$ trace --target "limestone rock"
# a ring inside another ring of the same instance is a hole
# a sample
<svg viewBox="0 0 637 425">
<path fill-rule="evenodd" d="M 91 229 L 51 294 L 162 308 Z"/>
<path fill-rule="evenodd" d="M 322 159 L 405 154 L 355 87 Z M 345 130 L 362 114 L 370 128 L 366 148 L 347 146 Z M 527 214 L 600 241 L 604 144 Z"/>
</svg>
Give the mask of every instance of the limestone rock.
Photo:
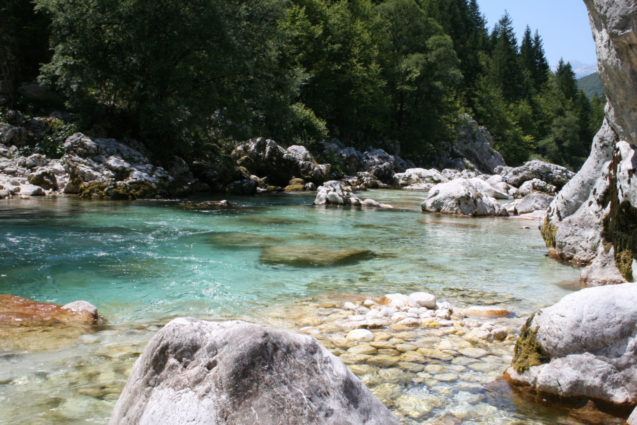
<svg viewBox="0 0 637 425">
<path fill-rule="evenodd" d="M 577 174 L 558 194 L 549 209 L 542 231 L 545 241 L 553 254 L 563 260 L 588 267 L 582 272 L 582 280 L 590 284 L 616 283 L 634 280 L 633 265 L 637 256 L 637 179 L 632 178 L 637 168 L 637 157 L 635 145 L 637 141 L 637 42 L 637 3 L 631 0 L 585 0 L 589 13 L 597 50 L 598 68 L 608 99 L 604 122 L 594 139 L 590 156 Z"/>
<path fill-rule="evenodd" d="M 523 329 L 516 345 L 513 366 L 506 371 L 513 381 L 529 385 L 543 392 L 564 397 L 582 397 L 598 399 L 621 405 L 637 405 L 637 307 L 637 289 L 632 283 L 601 287 L 587 288 L 568 295 L 552 306 L 542 309 L 531 317 Z"/>
<path fill-rule="evenodd" d="M 31 196 L 44 196 L 45 194 L 44 190 L 39 186 L 38 186 L 31 184 L 24 184 L 19 186 L 20 190 L 19 189 L 20 196 L 28 197 Z"/>
<path fill-rule="evenodd" d="M 627 420 L 627 425 L 637 425 L 637 407 L 636 407 L 631 414 Z"/>
<path fill-rule="evenodd" d="M 318 164 L 306 147 L 298 145 L 291 146 L 286 150 L 273 140 L 260 137 L 240 144 L 234 149 L 231 155 L 238 165 L 245 168 L 249 173 L 261 177 L 266 177 L 269 183 L 278 186 L 286 186 L 291 178 L 295 177 L 318 183 L 325 181 L 329 177 L 330 168 L 329 164 Z"/>
<path fill-rule="evenodd" d="M 504 177 L 510 184 L 516 187 L 520 187 L 524 183 L 536 179 L 540 180 L 559 188 L 563 187 L 575 174 L 571 171 L 561 166 L 537 160 L 533 160 L 527 162 L 521 166 L 505 170 Z"/>
<path fill-rule="evenodd" d="M 464 115 L 461 120 L 461 123 L 458 129 L 458 136 L 453 144 L 452 148 L 453 152 L 451 156 L 462 158 L 463 167 L 475 169 L 488 174 L 494 174 L 496 167 L 505 165 L 502 155 L 493 148 L 494 143 L 491 135 L 485 127 L 481 126 L 468 115 Z"/>
<path fill-rule="evenodd" d="M 497 191 L 484 181 L 476 178 L 470 179 L 459 178 L 447 183 L 442 183 L 435 186 L 430 191 L 426 200 L 422 203 L 421 207 L 423 211 L 432 212 L 440 212 L 446 214 L 453 214 L 473 216 L 504 216 L 508 215 L 506 209 L 502 206 L 492 197 L 488 193 L 496 194 Z"/>
<path fill-rule="evenodd" d="M 516 200 L 504 206 L 510 213 L 519 215 L 524 214 L 532 213 L 536 211 L 546 211 L 554 197 L 540 192 L 533 192 L 520 199 Z"/>
<path fill-rule="evenodd" d="M 394 174 L 393 179 L 393 183 L 394 187 L 410 190 L 428 190 L 436 184 L 448 181 L 446 177 L 441 174 L 437 169 L 410 168 L 401 173 Z"/>
<path fill-rule="evenodd" d="M 396 155 L 392 155 L 381 149 L 375 149 L 371 151 L 362 152 L 352 147 L 346 147 L 337 139 L 322 142 L 321 156 L 328 161 L 337 169 L 348 175 L 355 175 L 360 172 L 368 173 L 370 181 L 377 181 L 384 185 L 389 185 L 393 184 L 393 177 L 395 173 L 400 173 L 413 166 L 413 163 L 405 160 Z M 334 178 L 341 178 L 344 176 L 340 175 Z M 379 187 L 377 186 L 366 186 L 369 187 Z"/>
<path fill-rule="evenodd" d="M 516 193 L 516 198 L 522 198 L 534 192 L 541 192 L 550 195 L 554 195 L 556 192 L 556 187 L 553 185 L 539 179 L 535 178 L 524 182 Z"/>
<path fill-rule="evenodd" d="M 218 323 L 181 318 L 172 321 L 155 335 L 135 364 L 128 381 L 116 405 L 109 425 L 185 424 L 193 425 L 312 424 L 323 425 L 352 424 L 381 425 L 398 425 L 398 421 L 341 362 L 324 348 L 313 338 L 237 321 Z"/>
<path fill-rule="evenodd" d="M 351 186 L 342 181 L 331 180 L 326 182 L 317 189 L 317 194 L 314 201 L 314 205 L 324 205 L 328 204 L 333 205 L 351 205 L 356 206 L 361 204 L 360 199 L 354 194 Z"/>
</svg>

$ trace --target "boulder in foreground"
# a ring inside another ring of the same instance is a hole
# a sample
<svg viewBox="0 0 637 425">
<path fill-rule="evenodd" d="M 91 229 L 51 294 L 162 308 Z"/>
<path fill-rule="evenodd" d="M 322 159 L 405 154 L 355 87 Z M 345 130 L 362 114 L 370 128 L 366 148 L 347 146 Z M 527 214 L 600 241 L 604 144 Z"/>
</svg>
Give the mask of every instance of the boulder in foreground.
<svg viewBox="0 0 637 425">
<path fill-rule="evenodd" d="M 539 311 L 527 321 L 516 344 L 513 365 L 507 371 L 507 375 L 513 382 L 528 385 L 540 392 L 568 398 L 591 398 L 622 406 L 637 406 L 637 286 L 627 283 L 619 285 L 589 288 L 567 295 L 554 305 Z"/>
<path fill-rule="evenodd" d="M 268 425 L 272 424 L 303 425 L 307 424 L 326 425 L 354 424 L 375 425 L 398 425 L 398 421 L 340 361 L 312 338 L 283 331 L 238 321 L 215 323 L 180 317 L 172 321 L 154 336 L 136 363 L 110 420 L 109 425 L 149 424 L 192 425 Z"/>
</svg>

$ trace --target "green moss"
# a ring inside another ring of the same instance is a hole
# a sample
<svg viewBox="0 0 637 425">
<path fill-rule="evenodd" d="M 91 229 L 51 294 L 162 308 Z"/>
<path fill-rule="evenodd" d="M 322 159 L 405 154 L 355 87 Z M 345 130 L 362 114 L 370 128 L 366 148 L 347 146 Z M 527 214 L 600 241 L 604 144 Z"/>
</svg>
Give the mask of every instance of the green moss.
<svg viewBox="0 0 637 425">
<path fill-rule="evenodd" d="M 539 342 L 537 339 L 537 335 L 538 329 L 531 329 L 531 325 L 534 315 L 532 315 L 521 329 L 521 333 L 516 343 L 514 350 L 514 356 L 512 366 L 518 373 L 522 373 L 526 371 L 531 367 L 547 363 L 550 361 L 550 355 Z"/>
<path fill-rule="evenodd" d="M 615 255 L 615 262 L 618 269 L 624 278 L 628 281 L 633 281 L 632 261 L 637 253 L 637 209 L 627 201 L 620 202 L 617 186 L 617 169 L 620 158 L 616 155 L 610 167 L 609 180 L 609 188 L 604 197 L 605 205 L 610 205 L 609 212 L 604 219 L 602 236 L 604 240 L 613 244 Z"/>
<path fill-rule="evenodd" d="M 547 247 L 550 248 L 556 248 L 556 235 L 558 227 L 550 221 L 548 215 L 545 219 L 541 229 L 541 233 Z"/>
<path fill-rule="evenodd" d="M 632 264 L 634 256 L 633 252 L 629 248 L 615 253 L 615 258 L 618 269 L 624 278 L 628 281 L 633 281 L 633 275 Z"/>
<path fill-rule="evenodd" d="M 304 185 L 302 184 L 290 184 L 284 188 L 284 191 L 289 192 L 296 192 L 303 191 L 304 189 Z"/>
<path fill-rule="evenodd" d="M 82 183 L 79 189 L 79 196 L 84 199 L 103 199 L 105 190 L 108 186 L 108 182 L 89 182 L 87 183 Z"/>
</svg>

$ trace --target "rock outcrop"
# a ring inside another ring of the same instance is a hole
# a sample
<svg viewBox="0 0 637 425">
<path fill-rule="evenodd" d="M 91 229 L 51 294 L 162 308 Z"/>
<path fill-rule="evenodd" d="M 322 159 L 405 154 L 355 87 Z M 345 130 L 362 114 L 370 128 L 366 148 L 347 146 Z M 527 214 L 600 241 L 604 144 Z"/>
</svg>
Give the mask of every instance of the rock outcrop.
<svg viewBox="0 0 637 425">
<path fill-rule="evenodd" d="M 335 171 L 338 175 L 333 178 L 341 178 L 345 175 L 349 175 L 354 176 L 360 173 L 366 173 L 358 177 L 362 179 L 367 179 L 366 188 L 388 186 L 393 184 L 393 177 L 395 173 L 404 172 L 406 169 L 414 166 L 414 164 L 401 158 L 398 156 L 389 154 L 382 149 L 378 149 L 362 152 L 352 147 L 346 147 L 338 140 L 334 139 L 329 141 L 322 142 L 321 151 L 321 156 L 326 160 L 332 164 Z"/>
<path fill-rule="evenodd" d="M 484 173 L 493 174 L 496 168 L 505 165 L 502 155 L 493 148 L 494 144 L 492 136 L 486 128 L 480 125 L 470 116 L 466 114 L 460 117 L 460 123 L 456 140 L 445 149 L 441 158 L 437 161 L 442 168 L 449 167 L 453 168 L 477 170 Z"/>
<path fill-rule="evenodd" d="M 600 400 L 618 405 L 629 406 L 637 404 L 637 308 L 637 290 L 632 283 L 602 287 L 587 288 L 568 295 L 554 305 L 543 309 L 531 316 L 522 330 L 516 345 L 512 367 L 507 370 L 508 377 L 514 382 L 529 385 L 538 391 L 563 397 L 580 397 Z"/>
<path fill-rule="evenodd" d="M 279 330 L 237 321 L 216 323 L 180 318 L 172 321 L 153 337 L 133 368 L 127 384 L 116 405 L 109 424 L 114 425 L 172 424 L 207 425 L 332 424 L 398 425 L 398 421 L 340 361 L 312 338 Z"/>
<path fill-rule="evenodd" d="M 518 167 L 513 168 L 509 167 L 499 167 L 497 171 L 502 175 L 508 183 L 516 187 L 521 187 L 526 181 L 532 181 L 536 179 L 548 184 L 555 186 L 559 189 L 572 179 L 575 173 L 562 166 L 537 160 L 532 160 Z"/>
<path fill-rule="evenodd" d="M 169 169 L 154 165 L 146 154 L 114 139 L 97 138 L 93 139 L 81 133 L 75 133 L 66 139 L 63 146 L 63 155 L 58 159 L 35 153 L 28 156 L 22 156 L 18 147 L 0 145 L 0 184 L 5 192 L 0 195 L 25 197 L 40 196 L 56 193 L 78 194 L 82 197 L 92 199 L 131 199 L 189 193 L 197 181 L 192 175 L 188 167 L 182 159 L 175 157 Z"/>
<path fill-rule="evenodd" d="M 507 198 L 507 195 L 499 192 L 482 179 L 476 178 L 469 179 L 459 178 L 446 183 L 439 184 L 433 187 L 429 193 L 427 199 L 421 204 L 422 212 L 439 212 L 445 214 L 450 214 L 472 216 L 504 216 L 508 215 L 507 210 L 501 205 L 497 201 L 494 196 Z"/>
<path fill-rule="evenodd" d="M 637 3 L 631 0 L 585 0 L 589 13 L 597 50 L 599 75 L 605 87 L 608 102 L 606 107 L 604 123 L 594 139 L 591 154 L 576 176 L 560 191 L 551 205 L 542 229 L 543 237 L 553 256 L 586 267 L 582 273 L 582 280 L 592 285 L 633 281 L 637 255 L 637 179 L 633 177 L 637 169 L 637 57 Z"/>
<path fill-rule="evenodd" d="M 448 180 L 441 172 L 435 169 L 411 168 L 404 172 L 394 174 L 393 181 L 394 187 L 409 190 L 430 190 L 435 184 L 447 182 Z"/>
<path fill-rule="evenodd" d="M 244 167 L 248 173 L 266 179 L 264 185 L 286 186 L 292 178 L 300 178 L 310 182 L 321 183 L 328 178 L 330 171 L 330 164 L 318 164 L 306 147 L 298 145 L 294 145 L 285 149 L 272 140 L 263 138 L 256 138 L 240 144 L 234 149 L 231 156 L 239 167 Z"/>
</svg>

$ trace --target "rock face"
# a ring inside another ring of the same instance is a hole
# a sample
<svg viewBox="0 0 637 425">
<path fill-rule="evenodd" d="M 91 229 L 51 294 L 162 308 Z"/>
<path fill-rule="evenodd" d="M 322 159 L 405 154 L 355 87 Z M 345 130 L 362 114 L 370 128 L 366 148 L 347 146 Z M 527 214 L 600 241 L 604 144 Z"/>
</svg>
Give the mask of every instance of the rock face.
<svg viewBox="0 0 637 425">
<path fill-rule="evenodd" d="M 421 207 L 423 212 L 439 212 L 445 214 L 452 214 L 472 216 L 504 216 L 508 215 L 507 210 L 496 201 L 493 196 L 508 196 L 499 192 L 484 181 L 478 178 L 467 179 L 459 178 L 447 183 L 438 184 L 432 188 L 426 200 L 422 203 Z"/>
<path fill-rule="evenodd" d="M 217 323 L 181 318 L 170 322 L 152 339 L 136 363 L 115 408 L 109 424 L 114 425 L 172 424 L 207 425 L 334 424 L 398 425 L 398 421 L 341 362 L 312 338 L 238 321 Z"/>
<path fill-rule="evenodd" d="M 262 178 L 267 178 L 267 184 L 285 187 L 292 178 L 300 178 L 317 183 L 325 181 L 329 175 L 330 164 L 318 164 L 305 146 L 293 145 L 285 149 L 272 140 L 263 138 L 256 138 L 240 144 L 232 151 L 232 157 L 240 167 L 244 167 L 249 174 L 258 176 Z"/>
<path fill-rule="evenodd" d="M 506 371 L 513 381 L 531 386 L 542 392 L 565 397 L 583 397 L 597 399 L 620 405 L 637 405 L 637 302 L 637 289 L 630 283 L 617 285 L 584 289 L 566 296 L 555 305 L 541 310 L 532 316 L 524 327 L 516 345 L 513 366 Z"/>
<path fill-rule="evenodd" d="M 585 0 L 589 13 L 597 50 L 599 73 L 606 90 L 608 102 L 606 107 L 604 123 L 594 139 L 591 154 L 577 175 L 560 191 L 551 205 L 542 230 L 544 238 L 553 255 L 567 261 L 587 266 L 582 273 L 582 280 L 590 284 L 603 284 L 633 281 L 637 255 L 637 180 L 633 177 L 637 168 L 636 143 L 637 139 L 637 3 L 631 0 Z"/>
<path fill-rule="evenodd" d="M 394 174 L 393 181 L 394 187 L 401 188 L 407 190 L 428 190 L 436 184 L 446 182 L 449 180 L 436 169 L 410 168 L 404 172 Z"/>
<path fill-rule="evenodd" d="M 537 160 L 533 160 L 527 162 L 521 166 L 513 168 L 503 167 L 499 170 L 508 183 L 516 187 L 520 187 L 526 182 L 536 179 L 559 188 L 563 187 L 576 174 L 562 166 Z"/>
<path fill-rule="evenodd" d="M 395 173 L 404 172 L 407 168 L 415 166 L 410 161 L 406 161 L 396 155 L 391 155 L 381 149 L 376 149 L 369 151 L 362 152 L 352 147 L 345 147 L 338 139 L 322 142 L 322 157 L 336 166 L 337 173 L 351 175 L 357 175 L 357 173 L 366 173 L 359 177 L 360 180 L 366 180 L 365 187 L 378 187 L 384 185 L 391 185 L 393 182 L 393 177 Z M 334 178 L 342 178 L 342 175 L 340 175 Z"/>
<path fill-rule="evenodd" d="M 65 139 L 63 156 L 57 160 L 37 153 L 27 156 L 21 156 L 18 147 L 0 145 L 0 185 L 8 192 L 5 196 L 13 195 L 22 197 L 41 196 L 60 191 L 69 194 L 78 194 L 82 197 L 94 199 L 134 199 L 142 197 L 153 197 L 157 195 L 180 194 L 188 193 L 196 180 L 183 160 L 175 157 L 172 167 L 168 169 L 152 164 L 148 156 L 133 148 L 114 139 L 97 138 L 93 139 L 81 133 L 76 133 Z"/>
<path fill-rule="evenodd" d="M 461 123 L 458 129 L 458 136 L 446 153 L 445 157 L 439 161 L 443 167 L 465 168 L 474 169 L 487 174 L 493 174 L 496 168 L 505 165 L 504 159 L 501 154 L 493 149 L 493 138 L 487 129 L 479 124 L 468 115 L 461 116 Z"/>
</svg>

